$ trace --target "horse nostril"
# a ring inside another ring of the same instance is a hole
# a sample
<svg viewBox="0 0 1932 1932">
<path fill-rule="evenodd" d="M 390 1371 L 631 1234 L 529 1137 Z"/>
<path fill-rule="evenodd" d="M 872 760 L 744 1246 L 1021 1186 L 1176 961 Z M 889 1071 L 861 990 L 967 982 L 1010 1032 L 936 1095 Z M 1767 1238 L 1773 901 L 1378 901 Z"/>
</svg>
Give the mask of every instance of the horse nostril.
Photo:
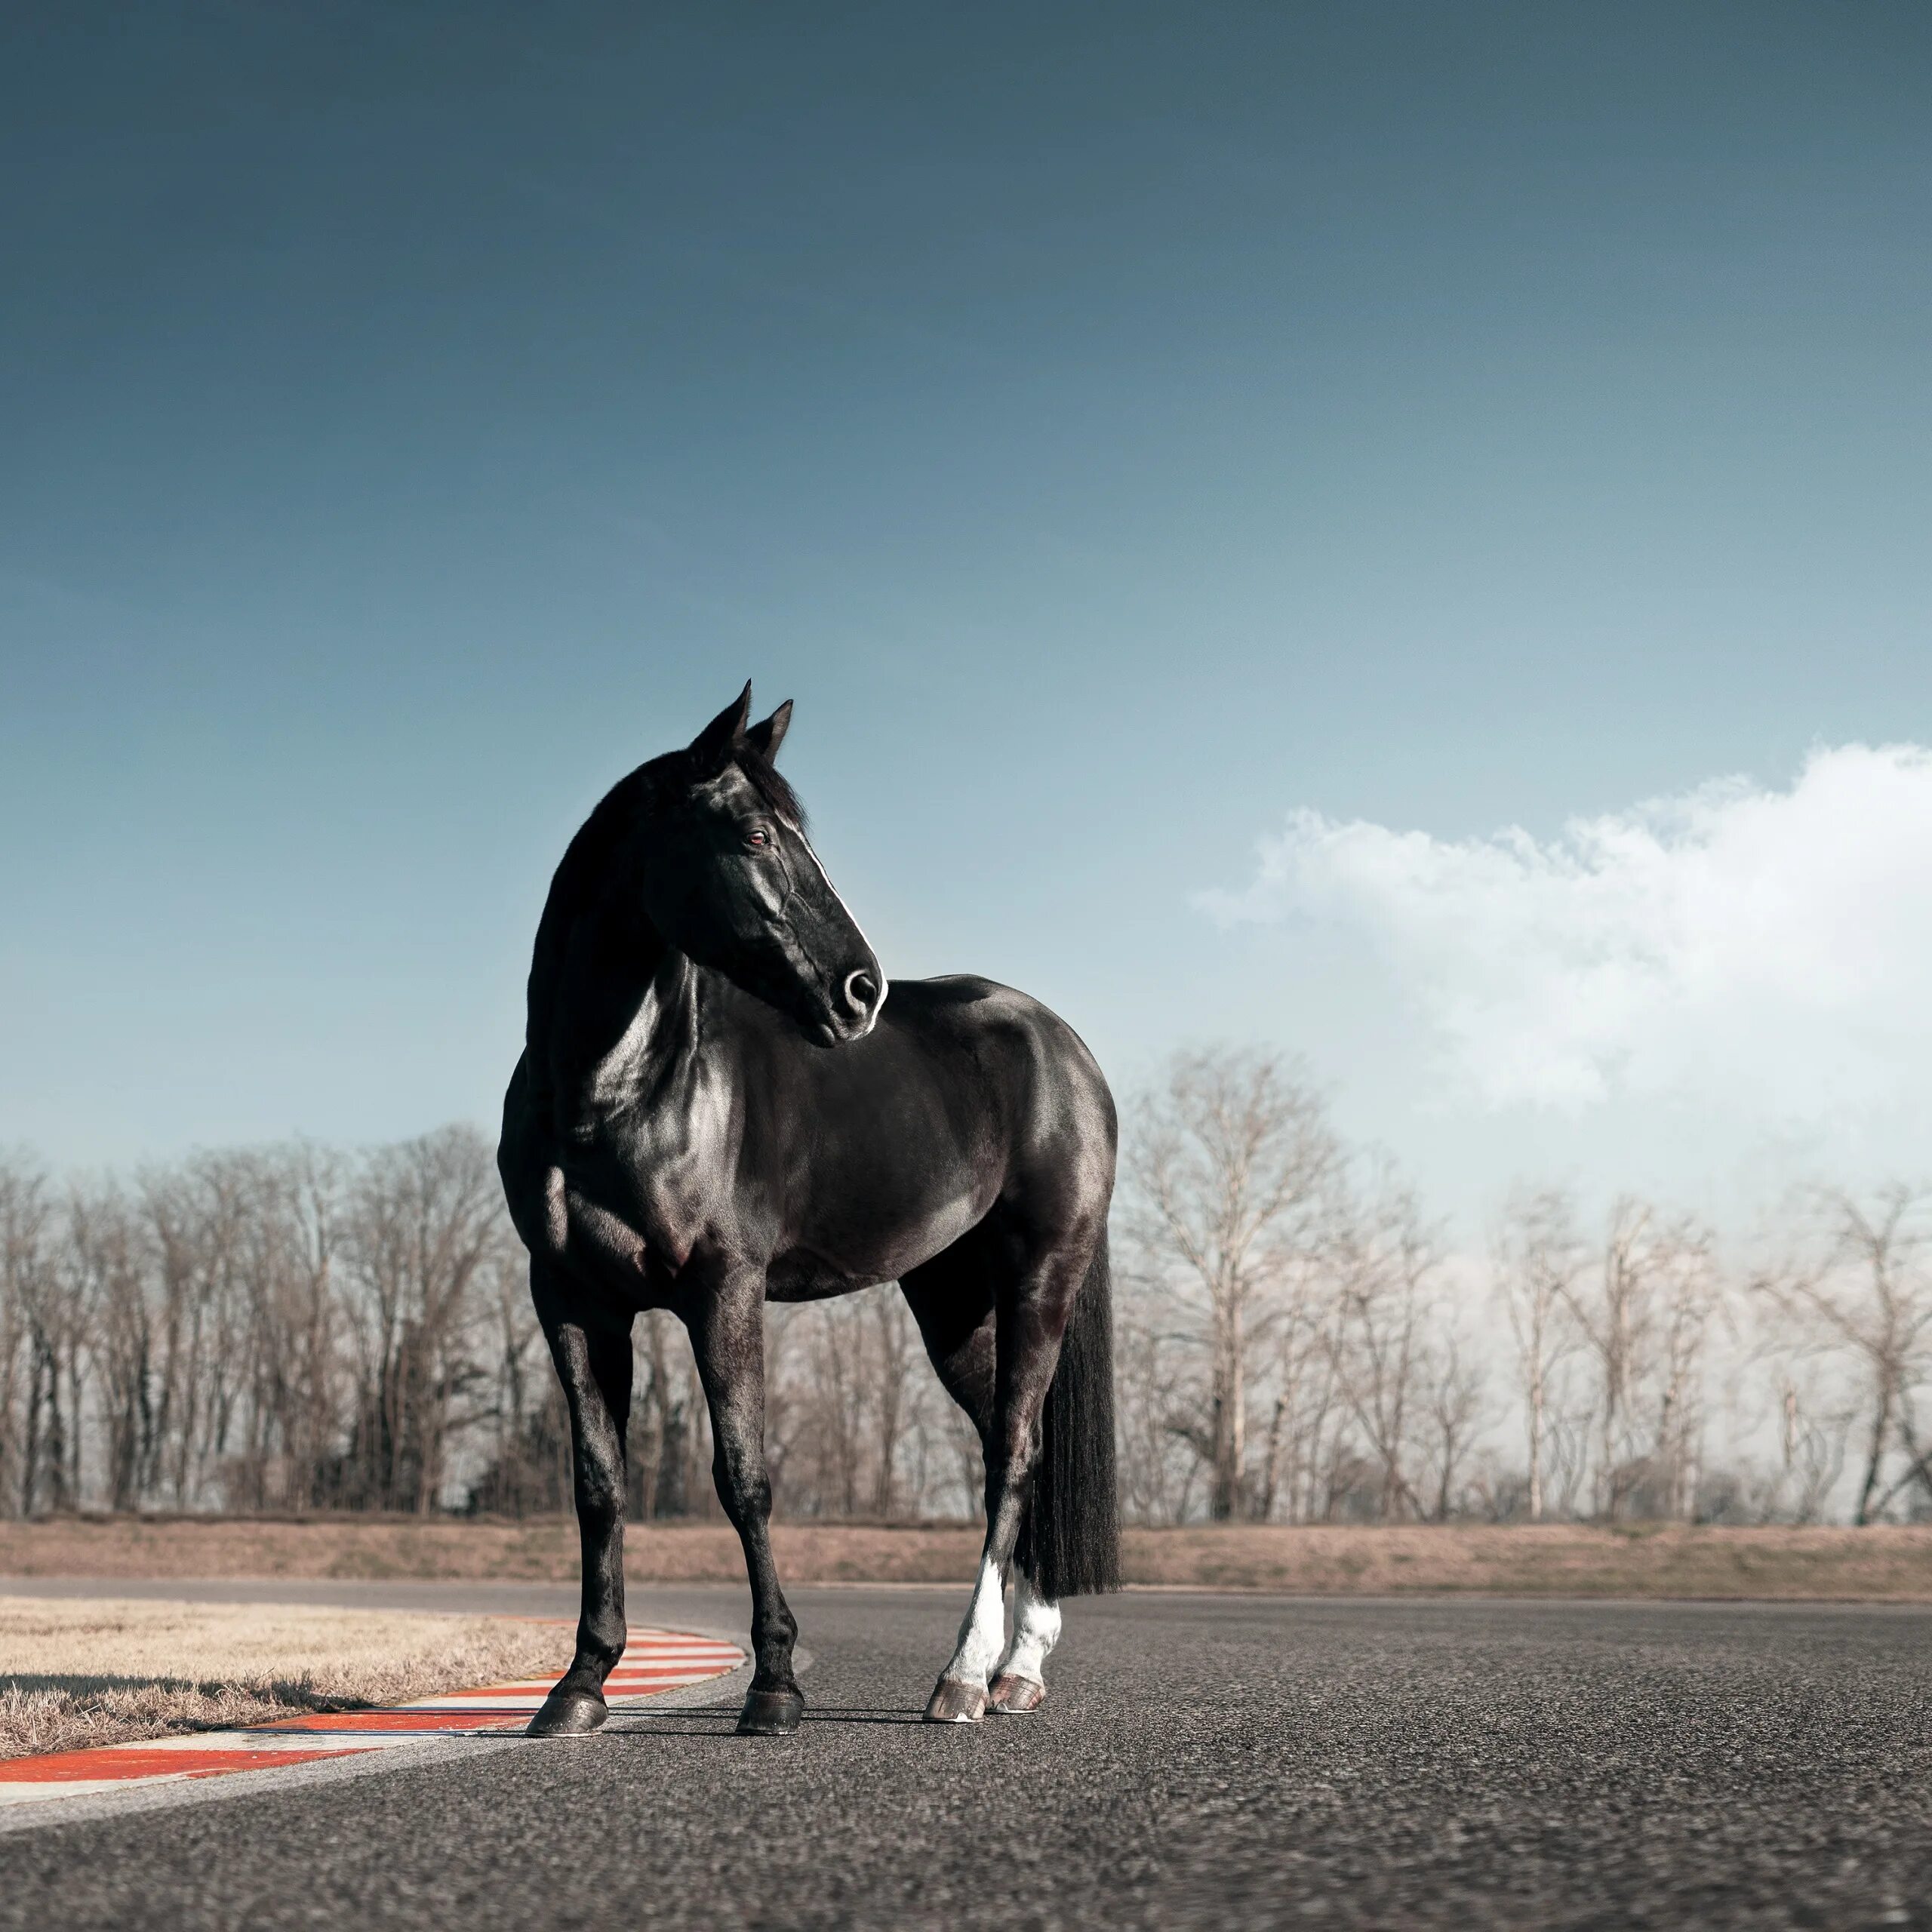
<svg viewBox="0 0 1932 1932">
<path fill-rule="evenodd" d="M 848 974 L 844 983 L 844 998 L 848 1008 L 855 1017 L 863 1017 L 871 1011 L 878 998 L 878 991 L 876 982 L 869 973 L 862 969 Z"/>
</svg>

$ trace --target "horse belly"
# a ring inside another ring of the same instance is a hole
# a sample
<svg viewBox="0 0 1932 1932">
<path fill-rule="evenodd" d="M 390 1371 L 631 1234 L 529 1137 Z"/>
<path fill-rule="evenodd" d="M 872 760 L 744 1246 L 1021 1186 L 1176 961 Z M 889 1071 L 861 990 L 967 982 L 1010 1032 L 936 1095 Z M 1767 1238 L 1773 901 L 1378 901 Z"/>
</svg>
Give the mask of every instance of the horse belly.
<svg viewBox="0 0 1932 1932">
<path fill-rule="evenodd" d="M 809 1217 L 801 1239 L 774 1258 L 768 1274 L 768 1294 L 781 1302 L 823 1298 L 897 1278 L 953 1244 L 982 1219 L 992 1206 L 992 1193 L 983 1201 L 967 1191 L 910 1202 L 886 1192 L 855 1190 L 823 1201 Z"/>
</svg>

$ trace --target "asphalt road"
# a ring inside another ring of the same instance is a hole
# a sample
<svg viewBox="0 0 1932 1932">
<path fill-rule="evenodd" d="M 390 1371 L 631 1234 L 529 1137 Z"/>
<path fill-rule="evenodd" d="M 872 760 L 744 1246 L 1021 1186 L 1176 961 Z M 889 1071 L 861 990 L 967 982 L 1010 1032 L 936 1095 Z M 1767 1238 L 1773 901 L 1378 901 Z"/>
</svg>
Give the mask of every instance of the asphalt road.
<svg viewBox="0 0 1932 1932">
<path fill-rule="evenodd" d="M 0 1927 L 494 1927 L 1401 1926 L 1932 1927 L 1932 1610 L 1455 1601 L 1339 1601 L 1150 1593 L 1072 1606 L 1045 1712 L 972 1728 L 924 1727 L 915 1718 L 950 1641 L 963 1590 L 800 1589 L 811 1715 L 794 1740 L 738 1740 L 716 1697 L 582 1740 L 441 1748 L 356 1776 L 337 1766 L 244 1793 L 237 1779 L 114 1816 L 66 1815 L 0 1835 Z M 540 1591 L 279 1585 L 262 1595 L 547 1609 L 565 1600 Z M 635 1593 L 635 1620 L 731 1630 L 746 1619 L 740 1592 L 667 1589 Z"/>
</svg>

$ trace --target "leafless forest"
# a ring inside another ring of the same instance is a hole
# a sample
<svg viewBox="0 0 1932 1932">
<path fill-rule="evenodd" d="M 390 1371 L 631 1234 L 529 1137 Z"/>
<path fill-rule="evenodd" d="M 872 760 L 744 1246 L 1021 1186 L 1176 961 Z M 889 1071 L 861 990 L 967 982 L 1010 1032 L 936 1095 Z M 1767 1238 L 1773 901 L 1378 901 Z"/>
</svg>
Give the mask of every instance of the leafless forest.
<svg viewBox="0 0 1932 1932">
<path fill-rule="evenodd" d="M 1813 1189 L 1780 1204 L 1761 1229 L 1730 1240 L 1663 1204 L 1627 1198 L 1589 1217 L 1560 1189 L 1520 1186 L 1480 1238 L 1456 1245 L 1388 1161 L 1343 1142 L 1322 1097 L 1282 1057 L 1226 1050 L 1177 1057 L 1161 1087 L 1127 1109 L 1115 1244 L 1123 1502 L 1140 1522 L 1666 1518 L 1740 1522 L 1901 1520 L 1932 1516 L 1932 1444 L 1918 1420 L 1932 1377 L 1932 1190 Z M 458 1128 L 353 1155 L 306 1145 L 213 1154 L 125 1177 L 60 1180 L 23 1155 L 0 1161 L 0 1513 L 77 1509 L 534 1512 L 562 1508 L 570 1490 L 565 1419 L 484 1136 Z M 964 1517 L 975 1509 L 980 1462 L 971 1429 L 937 1388 L 903 1303 L 891 1289 L 771 1313 L 769 1449 L 781 1510 L 796 1518 Z M 712 1512 L 703 1406 L 679 1327 L 662 1315 L 639 1321 L 630 1448 L 631 1511 L 640 1518 Z"/>
</svg>

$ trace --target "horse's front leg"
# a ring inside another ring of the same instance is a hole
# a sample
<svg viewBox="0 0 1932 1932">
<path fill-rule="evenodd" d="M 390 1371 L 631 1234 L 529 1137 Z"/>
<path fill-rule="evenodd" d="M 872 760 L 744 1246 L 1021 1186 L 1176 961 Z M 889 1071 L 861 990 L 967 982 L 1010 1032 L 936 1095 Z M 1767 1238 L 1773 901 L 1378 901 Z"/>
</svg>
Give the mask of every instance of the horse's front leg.
<svg viewBox="0 0 1932 1932">
<path fill-rule="evenodd" d="M 527 1727 L 529 1736 L 577 1735 L 597 1728 L 608 1715 L 602 1687 L 626 1643 L 622 1532 L 626 1485 L 625 1441 L 632 1389 L 632 1361 L 628 1320 L 603 1325 L 587 1318 L 590 1312 L 546 1263 L 533 1263 L 533 1298 L 565 1392 L 571 1427 L 575 1501 L 582 1549 L 581 1610 L 574 1662 Z"/>
<path fill-rule="evenodd" d="M 696 1288 L 682 1309 L 709 1404 L 714 1442 L 714 1476 L 720 1500 L 743 1543 L 752 1596 L 755 1675 L 739 1720 L 740 1735 L 782 1735 L 795 1730 L 804 1709 L 792 1669 L 797 1625 L 779 1583 L 769 1536 L 771 1492 L 764 1457 L 764 1278 L 761 1272 L 743 1269 L 724 1275 L 712 1289 Z"/>
</svg>

